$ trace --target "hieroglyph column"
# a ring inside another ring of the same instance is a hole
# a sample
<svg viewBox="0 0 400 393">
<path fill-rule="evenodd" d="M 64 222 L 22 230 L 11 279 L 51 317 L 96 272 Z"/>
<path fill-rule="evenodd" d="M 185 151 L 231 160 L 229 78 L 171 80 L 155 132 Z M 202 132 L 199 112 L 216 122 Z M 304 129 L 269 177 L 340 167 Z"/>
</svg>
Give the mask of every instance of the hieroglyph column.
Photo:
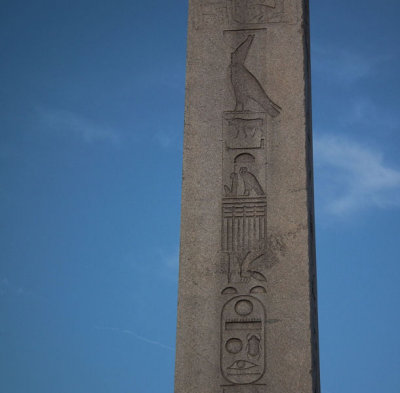
<svg viewBox="0 0 400 393">
<path fill-rule="evenodd" d="M 189 11 L 183 175 L 180 268 L 175 393 L 319 393 L 319 375 L 314 226 L 308 7 L 308 0 L 189 0 Z"/>
</svg>

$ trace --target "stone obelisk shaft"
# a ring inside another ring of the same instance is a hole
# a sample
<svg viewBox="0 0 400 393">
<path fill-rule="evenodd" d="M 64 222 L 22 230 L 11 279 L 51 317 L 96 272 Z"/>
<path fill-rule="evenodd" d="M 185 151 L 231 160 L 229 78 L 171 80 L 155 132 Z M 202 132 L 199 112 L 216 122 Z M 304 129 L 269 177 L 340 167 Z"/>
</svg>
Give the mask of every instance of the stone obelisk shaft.
<svg viewBox="0 0 400 393">
<path fill-rule="evenodd" d="M 180 268 L 175 393 L 319 393 L 319 374 L 314 230 L 308 4 L 308 0 L 189 0 L 189 11 L 182 204 Z"/>
</svg>

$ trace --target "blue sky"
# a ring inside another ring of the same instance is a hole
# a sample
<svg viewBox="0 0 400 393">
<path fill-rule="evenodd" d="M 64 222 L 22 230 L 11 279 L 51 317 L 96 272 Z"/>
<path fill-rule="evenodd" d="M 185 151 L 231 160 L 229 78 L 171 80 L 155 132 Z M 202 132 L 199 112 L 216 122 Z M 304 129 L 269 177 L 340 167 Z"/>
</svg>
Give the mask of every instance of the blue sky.
<svg viewBox="0 0 400 393">
<path fill-rule="evenodd" d="M 6 393 L 173 393 L 173 377 L 179 236 L 180 188 L 182 150 L 187 6 L 185 1 L 35 1 L 2 0 L 0 18 L 0 276 L 0 391 Z M 323 393 L 398 393 L 400 389 L 400 301 L 399 231 L 400 213 L 400 92 L 399 2 L 395 0 L 372 1 L 348 0 L 312 0 L 311 5 L 315 180 L 321 363 L 321 378 Z"/>
</svg>

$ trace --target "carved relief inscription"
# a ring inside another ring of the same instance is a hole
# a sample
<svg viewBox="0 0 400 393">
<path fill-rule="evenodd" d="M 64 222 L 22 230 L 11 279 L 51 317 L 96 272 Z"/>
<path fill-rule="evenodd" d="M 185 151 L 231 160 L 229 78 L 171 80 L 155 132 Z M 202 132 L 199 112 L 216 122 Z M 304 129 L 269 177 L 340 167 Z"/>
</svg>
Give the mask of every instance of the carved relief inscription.
<svg viewBox="0 0 400 393">
<path fill-rule="evenodd" d="M 277 7 L 277 0 L 230 0 L 230 14 L 232 21 L 241 24 L 256 24 L 265 23 L 269 20 L 270 15 Z M 282 5 L 282 2 L 279 3 Z"/>
<path fill-rule="evenodd" d="M 241 27 L 245 26 L 249 28 L 253 27 L 261 27 L 267 24 L 280 23 L 293 23 L 295 17 L 293 14 L 293 5 L 291 0 L 229 0 L 228 14 L 229 18 L 229 24 L 233 27 Z"/>
<path fill-rule="evenodd" d="M 267 240 L 267 198 L 266 167 L 268 120 L 279 116 L 282 109 L 267 93 L 257 78 L 246 65 L 246 61 L 257 33 L 266 34 L 265 29 L 252 33 L 229 31 L 229 42 L 237 42 L 230 52 L 229 77 L 234 97 L 233 109 L 222 114 L 223 155 L 222 160 L 223 183 L 221 188 L 222 212 L 221 235 L 221 262 L 227 267 L 226 286 L 220 291 L 224 302 L 221 312 L 221 372 L 226 383 L 222 385 L 223 392 L 242 393 L 259 392 L 258 387 L 266 385 L 263 379 L 266 368 L 266 312 L 263 305 L 266 296 Z M 272 9 L 276 8 L 278 1 L 247 1 L 231 0 L 227 9 L 236 13 L 238 19 L 234 23 L 261 23 L 266 19 L 265 8 Z"/>
<path fill-rule="evenodd" d="M 221 345 L 221 369 L 224 376 L 228 381 L 237 384 L 249 384 L 258 381 L 264 373 L 265 369 L 265 358 L 264 354 L 265 340 L 265 335 L 264 331 L 266 318 L 264 309 L 262 304 L 256 297 L 244 295 L 235 297 L 227 302 L 223 307 L 221 321 L 221 340 L 223 345 Z"/>
<path fill-rule="evenodd" d="M 246 40 L 241 43 L 231 55 L 231 62 L 230 66 L 231 80 L 236 99 L 235 112 L 242 112 L 248 110 L 248 105 L 249 101 L 253 101 L 258 104 L 260 110 L 263 110 L 273 117 L 279 115 L 281 108 L 270 99 L 261 85 L 254 75 L 246 68 L 245 63 L 247 56 L 255 36 L 256 35 L 252 34 L 247 36 Z"/>
<path fill-rule="evenodd" d="M 246 149 L 264 149 L 265 141 L 266 118 L 264 112 L 256 113 L 244 112 L 240 114 L 236 112 L 225 112 L 223 120 L 223 136 L 226 148 L 231 150 Z"/>
<path fill-rule="evenodd" d="M 292 0 L 207 0 L 200 3 L 197 10 L 196 25 L 198 29 L 215 26 L 234 29 L 253 28 L 258 28 L 273 24 L 282 23 L 296 23 L 297 19 L 297 11 L 295 2 Z"/>
</svg>

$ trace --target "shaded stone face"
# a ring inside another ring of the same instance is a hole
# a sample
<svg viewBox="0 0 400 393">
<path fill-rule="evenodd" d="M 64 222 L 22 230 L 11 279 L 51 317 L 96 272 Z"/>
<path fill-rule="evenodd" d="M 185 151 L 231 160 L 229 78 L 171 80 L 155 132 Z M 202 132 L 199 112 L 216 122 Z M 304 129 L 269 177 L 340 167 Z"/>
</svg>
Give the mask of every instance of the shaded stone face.
<svg viewBox="0 0 400 393">
<path fill-rule="evenodd" d="M 308 39 L 308 11 L 306 1 L 300 0 L 190 0 L 188 40 L 183 176 L 180 271 L 175 393 L 319 393 L 312 171 L 309 62 Z"/>
</svg>

